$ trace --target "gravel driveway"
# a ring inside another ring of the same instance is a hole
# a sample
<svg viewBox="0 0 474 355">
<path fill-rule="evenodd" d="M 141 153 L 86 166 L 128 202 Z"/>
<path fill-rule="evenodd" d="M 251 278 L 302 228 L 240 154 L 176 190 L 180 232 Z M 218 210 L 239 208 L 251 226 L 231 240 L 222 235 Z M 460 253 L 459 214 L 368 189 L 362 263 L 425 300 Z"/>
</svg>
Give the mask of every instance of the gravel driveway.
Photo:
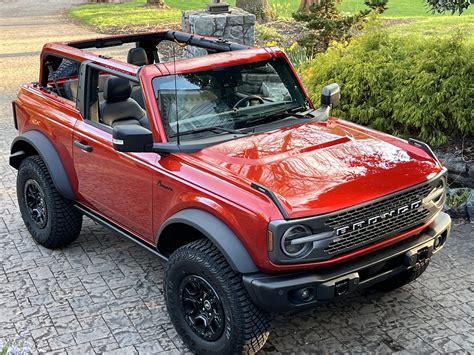
<svg viewBox="0 0 474 355">
<path fill-rule="evenodd" d="M 65 21 L 61 12 L 76 1 L 62 1 L 2 0 L 0 4 L 0 248 L 0 338 L 13 339 L 19 336 L 32 344 L 34 352 L 62 354 L 111 353 L 130 354 L 186 351 L 170 323 L 165 307 L 162 291 L 163 265 L 153 256 L 86 219 L 81 236 L 74 244 L 63 250 L 50 251 L 35 244 L 29 236 L 22 222 L 16 204 L 15 171 L 8 166 L 9 145 L 15 135 L 10 110 L 10 103 L 21 83 L 37 80 L 39 52 L 44 42 L 95 36 L 93 32 Z M 419 280 L 401 290 L 388 294 L 357 295 L 317 309 L 295 315 L 277 316 L 273 324 L 273 332 L 263 352 L 410 352 L 474 352 L 474 225 L 456 225 L 452 236 L 443 252 L 435 258 L 428 270 Z"/>
</svg>

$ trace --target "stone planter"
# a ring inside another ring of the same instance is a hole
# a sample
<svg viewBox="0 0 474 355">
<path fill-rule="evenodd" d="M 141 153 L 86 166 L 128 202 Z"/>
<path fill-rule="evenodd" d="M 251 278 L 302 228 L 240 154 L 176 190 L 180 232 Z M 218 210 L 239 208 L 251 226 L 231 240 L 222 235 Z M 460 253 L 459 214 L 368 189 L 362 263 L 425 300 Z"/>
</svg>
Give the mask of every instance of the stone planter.
<svg viewBox="0 0 474 355">
<path fill-rule="evenodd" d="M 230 41 L 250 46 L 253 46 L 255 41 L 255 25 L 256 19 L 255 15 L 249 13 L 239 8 L 231 8 L 228 13 L 218 14 L 211 14 L 207 11 L 184 11 L 182 17 L 182 28 L 184 32 L 219 38 Z M 201 56 L 207 54 L 205 50 L 190 46 L 188 47 L 188 56 Z"/>
</svg>

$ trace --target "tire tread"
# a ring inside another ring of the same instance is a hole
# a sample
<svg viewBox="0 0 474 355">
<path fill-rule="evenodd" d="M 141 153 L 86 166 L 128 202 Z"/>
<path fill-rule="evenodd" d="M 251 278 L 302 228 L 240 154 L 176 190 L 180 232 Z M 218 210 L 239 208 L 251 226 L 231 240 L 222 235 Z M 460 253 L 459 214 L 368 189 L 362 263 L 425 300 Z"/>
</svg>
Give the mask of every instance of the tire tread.
<svg viewBox="0 0 474 355">
<path fill-rule="evenodd" d="M 232 346 L 234 353 L 254 354 L 260 350 L 266 342 L 269 335 L 269 315 L 264 311 L 258 308 L 251 300 L 243 284 L 241 275 L 232 270 L 225 258 L 214 244 L 209 239 L 199 239 L 180 248 L 176 251 L 168 261 L 166 274 L 169 275 L 175 263 L 181 260 L 191 258 L 199 261 L 208 267 L 214 269 L 220 280 L 223 280 L 234 296 L 234 305 L 242 317 L 237 319 L 235 326 L 239 330 L 239 337 Z"/>
</svg>

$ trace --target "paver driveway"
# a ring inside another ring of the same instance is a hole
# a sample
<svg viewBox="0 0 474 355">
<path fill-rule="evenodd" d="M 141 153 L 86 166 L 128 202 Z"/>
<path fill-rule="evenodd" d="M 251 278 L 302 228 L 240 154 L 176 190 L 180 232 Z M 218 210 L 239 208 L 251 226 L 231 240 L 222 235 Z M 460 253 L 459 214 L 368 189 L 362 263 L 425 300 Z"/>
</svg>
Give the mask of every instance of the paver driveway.
<svg viewBox="0 0 474 355">
<path fill-rule="evenodd" d="M 36 80 L 38 67 L 38 52 L 44 42 L 94 35 L 90 31 L 64 22 L 58 12 L 75 1 L 0 0 L 0 272 L 0 338 L 12 339 L 20 334 L 33 345 L 33 352 L 75 353 L 156 353 L 164 351 L 186 351 L 173 329 L 165 309 L 162 291 L 163 267 L 156 258 L 86 219 L 81 236 L 74 244 L 63 250 L 51 251 L 34 244 L 23 225 L 16 204 L 15 171 L 8 167 L 9 144 L 15 135 L 10 114 L 10 104 L 20 83 Z M 474 229 L 472 225 L 458 225 L 445 249 L 434 261 L 420 280 L 396 292 L 385 295 L 373 294 L 356 296 L 310 311 L 295 315 L 277 316 L 273 324 L 274 329 L 264 352 L 386 352 L 474 352 Z"/>
</svg>

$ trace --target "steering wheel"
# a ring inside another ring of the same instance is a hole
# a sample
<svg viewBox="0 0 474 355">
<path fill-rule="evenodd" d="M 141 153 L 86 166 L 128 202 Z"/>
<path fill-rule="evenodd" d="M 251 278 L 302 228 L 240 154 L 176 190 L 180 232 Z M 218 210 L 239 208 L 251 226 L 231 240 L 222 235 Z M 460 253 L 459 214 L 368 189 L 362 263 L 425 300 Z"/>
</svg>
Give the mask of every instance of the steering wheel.
<svg viewBox="0 0 474 355">
<path fill-rule="evenodd" d="M 261 97 L 257 95 L 249 95 L 239 100 L 234 104 L 233 109 L 234 109 L 244 106 L 241 104 L 246 103 L 247 105 L 245 106 L 249 106 L 249 102 L 252 100 L 256 100 L 260 101 L 260 105 L 261 104 L 265 103 L 265 100 Z"/>
</svg>

